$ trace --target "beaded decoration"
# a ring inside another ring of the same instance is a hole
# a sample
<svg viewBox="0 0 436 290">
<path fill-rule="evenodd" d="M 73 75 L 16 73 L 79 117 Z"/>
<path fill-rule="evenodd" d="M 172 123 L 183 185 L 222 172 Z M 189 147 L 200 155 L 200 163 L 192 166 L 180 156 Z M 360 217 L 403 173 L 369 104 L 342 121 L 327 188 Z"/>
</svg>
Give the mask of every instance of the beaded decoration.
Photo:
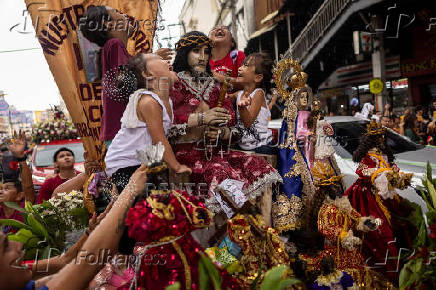
<svg viewBox="0 0 436 290">
<path fill-rule="evenodd" d="M 103 94 L 109 98 L 115 101 L 120 102 L 127 103 L 129 98 L 131 94 L 137 90 L 137 81 L 135 76 L 133 72 L 124 66 L 119 66 L 121 67 L 111 69 L 107 71 L 104 75 L 102 79 L 102 84 Z"/>
</svg>

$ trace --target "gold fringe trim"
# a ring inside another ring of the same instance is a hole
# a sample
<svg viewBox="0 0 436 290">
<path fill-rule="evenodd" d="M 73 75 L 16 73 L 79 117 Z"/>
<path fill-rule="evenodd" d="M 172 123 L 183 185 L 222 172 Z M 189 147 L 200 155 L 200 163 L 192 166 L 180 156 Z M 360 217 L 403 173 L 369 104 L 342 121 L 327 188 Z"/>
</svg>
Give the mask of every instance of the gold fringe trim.
<svg viewBox="0 0 436 290">
<path fill-rule="evenodd" d="M 192 281 L 191 272 L 185 255 L 178 244 L 176 243 L 178 242 L 173 241 L 172 244 L 175 250 L 176 250 L 180 257 L 184 266 L 185 274 L 185 289 L 189 290 L 190 288 L 191 290 Z"/>
<path fill-rule="evenodd" d="M 383 203 L 377 191 L 375 194 L 376 204 L 377 202 L 377 204 L 383 212 L 385 216 L 388 221 L 389 225 L 391 225 L 391 216 L 388 209 L 386 207 Z"/>
<path fill-rule="evenodd" d="M 88 189 L 89 186 L 93 179 L 95 175 L 93 172 L 87 179 L 84 184 L 83 187 L 84 207 L 85 205 L 86 210 L 91 214 L 95 213 L 95 204 L 92 196 L 89 194 Z"/>
</svg>

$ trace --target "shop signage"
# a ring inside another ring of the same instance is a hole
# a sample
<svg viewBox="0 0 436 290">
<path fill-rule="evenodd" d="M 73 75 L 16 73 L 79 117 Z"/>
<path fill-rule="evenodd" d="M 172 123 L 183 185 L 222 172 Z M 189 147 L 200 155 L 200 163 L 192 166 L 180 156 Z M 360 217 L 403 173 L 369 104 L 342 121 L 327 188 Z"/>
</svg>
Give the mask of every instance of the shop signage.
<svg viewBox="0 0 436 290">
<path fill-rule="evenodd" d="M 405 60 L 401 62 L 401 66 L 402 76 L 405 77 L 411 77 L 436 73 L 436 57 L 435 57 L 430 56 L 426 58 Z"/>
<path fill-rule="evenodd" d="M 353 34 L 353 39 L 354 51 L 357 56 L 357 54 L 366 53 L 371 53 L 373 50 L 373 37 L 371 33 L 359 31 L 354 31 Z"/>
</svg>

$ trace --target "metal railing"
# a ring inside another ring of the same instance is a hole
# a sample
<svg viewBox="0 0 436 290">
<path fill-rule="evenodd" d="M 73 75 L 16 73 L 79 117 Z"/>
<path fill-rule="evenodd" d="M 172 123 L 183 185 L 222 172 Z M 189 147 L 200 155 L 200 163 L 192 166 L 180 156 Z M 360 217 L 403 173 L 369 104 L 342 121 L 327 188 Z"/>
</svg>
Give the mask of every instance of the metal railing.
<svg viewBox="0 0 436 290">
<path fill-rule="evenodd" d="M 313 47 L 321 38 L 333 23 L 338 16 L 344 11 L 351 2 L 355 2 L 357 0 L 325 0 L 318 10 L 313 16 L 292 44 L 290 48 L 285 54 L 285 57 L 291 57 L 298 60 L 302 63 L 305 58 Z"/>
</svg>

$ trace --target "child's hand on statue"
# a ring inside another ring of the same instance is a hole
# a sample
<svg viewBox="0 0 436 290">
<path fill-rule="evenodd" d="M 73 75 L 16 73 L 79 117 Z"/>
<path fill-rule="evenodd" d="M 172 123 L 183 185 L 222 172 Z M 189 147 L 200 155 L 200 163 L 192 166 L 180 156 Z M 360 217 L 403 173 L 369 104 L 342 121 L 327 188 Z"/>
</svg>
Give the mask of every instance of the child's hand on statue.
<svg viewBox="0 0 436 290">
<path fill-rule="evenodd" d="M 238 106 L 241 107 L 246 107 L 250 105 L 251 103 L 251 99 L 249 95 L 248 94 L 244 94 L 238 102 Z"/>
<path fill-rule="evenodd" d="M 185 166 L 187 165 L 179 164 L 175 170 L 174 170 L 176 174 L 188 173 L 191 174 L 192 172 L 192 171 L 189 167 Z"/>
</svg>

